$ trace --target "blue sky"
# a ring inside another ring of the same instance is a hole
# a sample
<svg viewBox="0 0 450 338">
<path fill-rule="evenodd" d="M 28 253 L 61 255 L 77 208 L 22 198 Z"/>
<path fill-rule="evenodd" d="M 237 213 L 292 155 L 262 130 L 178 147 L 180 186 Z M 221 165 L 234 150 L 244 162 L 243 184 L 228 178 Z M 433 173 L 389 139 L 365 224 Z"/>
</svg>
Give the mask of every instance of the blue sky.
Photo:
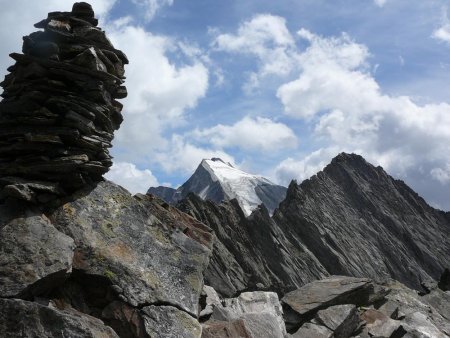
<svg viewBox="0 0 450 338">
<path fill-rule="evenodd" d="M 184 182 L 203 158 L 222 157 L 244 170 L 264 175 L 285 186 L 292 179 L 303 180 L 320 170 L 340 151 L 357 152 L 376 165 L 381 165 L 394 177 L 402 179 L 435 206 L 450 211 L 450 25 L 447 14 L 448 0 L 335 0 L 238 1 L 176 0 L 96 0 L 91 2 L 101 21 L 101 25 L 116 46 L 128 55 L 131 63 L 126 70 L 129 97 L 123 101 L 125 120 L 114 141 L 115 164 L 108 177 L 135 192 L 144 192 L 150 185 L 169 184 L 174 187 Z M 0 16 L 3 26 L 0 65 L 2 74 L 11 63 L 7 53 L 20 50 L 21 36 L 35 30 L 31 25 L 44 17 L 48 11 L 70 10 L 72 1 L 44 0 L 31 4 L 25 0 L 10 1 L 0 0 L 3 10 Z"/>
</svg>

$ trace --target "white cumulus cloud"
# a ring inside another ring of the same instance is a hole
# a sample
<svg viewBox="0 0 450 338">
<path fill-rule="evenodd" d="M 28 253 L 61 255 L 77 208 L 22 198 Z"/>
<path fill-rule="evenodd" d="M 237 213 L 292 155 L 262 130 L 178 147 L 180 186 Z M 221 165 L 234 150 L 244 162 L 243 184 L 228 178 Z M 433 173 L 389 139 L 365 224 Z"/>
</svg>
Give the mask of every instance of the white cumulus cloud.
<svg viewBox="0 0 450 338">
<path fill-rule="evenodd" d="M 375 4 L 380 7 L 382 7 L 386 4 L 387 0 L 374 0 Z"/>
<path fill-rule="evenodd" d="M 147 169 L 141 170 L 137 168 L 135 164 L 126 162 L 115 162 L 108 173 L 104 176 L 109 180 L 113 181 L 113 182 L 122 186 L 132 193 L 132 194 L 141 193 L 145 194 L 150 186 L 158 186 L 158 181 L 151 171 Z"/>
<path fill-rule="evenodd" d="M 149 21 L 153 19 L 160 8 L 164 6 L 169 6 L 173 5 L 174 0 L 132 0 L 132 2 L 142 8 L 145 14 L 145 18 Z"/>
<path fill-rule="evenodd" d="M 251 117 L 245 117 L 232 125 L 224 125 L 220 124 L 210 128 L 199 130 L 195 130 L 191 135 L 198 140 L 202 140 L 220 148 L 238 147 L 245 150 L 268 151 L 274 151 L 289 148 L 296 148 L 298 141 L 296 135 L 289 127 L 282 123 L 272 121 L 271 119 L 260 117 L 253 118 Z"/>
<path fill-rule="evenodd" d="M 208 68 L 200 61 L 193 61 L 193 63 L 178 66 L 171 62 L 167 55 L 169 51 L 176 50 L 176 43 L 167 37 L 155 35 L 140 27 L 127 25 L 119 27 L 112 25 L 109 35 L 116 47 L 122 49 L 127 55 L 131 62 L 126 68 L 128 97 L 123 100 L 125 120 L 117 134 L 115 144 L 121 148 L 127 148 L 130 156 L 152 156 L 152 152 L 163 149 L 168 144 L 161 135 L 168 128 L 182 124 L 184 120 L 184 114 L 187 109 L 195 107 L 199 99 L 205 95 L 208 87 Z"/>
<path fill-rule="evenodd" d="M 383 93 L 377 81 L 369 71 L 367 65 L 370 54 L 365 46 L 355 42 L 346 35 L 327 38 L 303 30 L 298 33 L 311 44 L 298 58 L 301 70 L 299 77 L 295 80 L 284 84 L 279 88 L 277 94 L 284 106 L 286 114 L 295 118 L 302 119 L 313 128 L 315 139 L 323 145 L 318 151 L 303 158 L 290 159 L 280 164 L 277 170 L 278 177 L 286 179 L 297 169 L 296 177 L 302 179 L 341 151 L 354 152 L 359 153 L 375 164 L 380 164 L 393 175 L 405 179 L 430 199 L 436 198 L 436 202 L 445 195 L 448 188 L 446 165 L 450 160 L 450 104 L 440 103 L 420 105 L 407 96 L 394 96 Z"/>
<path fill-rule="evenodd" d="M 434 38 L 442 41 L 448 43 L 450 43 L 450 20 L 448 19 L 447 10 L 445 7 L 442 12 L 443 12 L 442 17 L 442 23 L 440 27 L 433 31 L 432 36 Z"/>
<path fill-rule="evenodd" d="M 216 148 L 204 147 L 200 147 L 192 143 L 182 135 L 174 134 L 170 141 L 170 152 L 162 152 L 155 155 L 162 168 L 168 172 L 178 171 L 184 174 L 191 174 L 203 159 L 209 159 L 213 157 L 217 157 L 220 158 L 226 162 L 235 163 L 234 158 L 230 155 L 222 150 Z"/>
<path fill-rule="evenodd" d="M 293 66 L 292 49 L 295 49 L 295 43 L 294 39 L 287 28 L 285 19 L 281 17 L 268 14 L 260 14 L 255 16 L 250 20 L 243 22 L 238 29 L 236 34 L 220 34 L 216 36 L 212 46 L 217 50 L 233 53 L 244 54 L 257 57 L 259 61 L 259 67 L 257 71 L 251 74 L 247 85 L 250 87 L 258 87 L 260 78 L 269 75 L 286 75 L 291 71 Z"/>
</svg>

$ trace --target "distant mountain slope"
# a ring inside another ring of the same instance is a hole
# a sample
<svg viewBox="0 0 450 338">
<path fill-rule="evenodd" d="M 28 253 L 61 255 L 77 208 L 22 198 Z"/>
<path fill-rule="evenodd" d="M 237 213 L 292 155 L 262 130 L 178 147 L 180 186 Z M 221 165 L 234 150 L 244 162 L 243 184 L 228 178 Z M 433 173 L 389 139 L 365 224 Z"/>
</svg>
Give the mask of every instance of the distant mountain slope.
<svg viewBox="0 0 450 338">
<path fill-rule="evenodd" d="M 214 243 L 213 254 L 208 268 L 205 272 L 205 283 L 214 287 L 216 291 L 227 297 L 234 296 L 245 290 L 268 289 L 283 294 L 314 280 L 328 276 L 327 272 L 317 259 L 303 244 L 291 242 L 280 227 L 273 221 L 267 210 L 263 205 L 258 208 L 247 218 L 243 212 L 236 199 L 223 202 L 219 205 L 211 201 L 206 201 L 191 193 L 184 199 L 177 204 L 177 208 L 195 218 L 213 229 L 217 239 Z"/>
<path fill-rule="evenodd" d="M 337 274 L 377 278 L 392 277 L 414 288 L 420 288 L 421 282 L 431 278 L 438 280 L 441 274 L 450 264 L 450 222 L 446 214 L 431 207 L 402 181 L 393 179 L 380 167 L 375 167 L 367 162 L 359 155 L 341 153 L 323 171 L 298 185 L 294 181 L 289 187 L 287 196 L 273 216 L 274 220 L 293 241 L 301 241 L 318 259 L 330 274 Z"/>
<path fill-rule="evenodd" d="M 275 184 L 262 176 L 249 174 L 232 166 L 218 158 L 214 158 L 210 160 L 203 160 L 194 173 L 182 186 L 175 190 L 171 188 L 162 187 L 150 188 L 147 192 L 165 199 L 169 203 L 174 204 L 187 196 L 191 192 L 197 195 L 204 200 L 210 200 L 219 203 L 222 201 L 236 199 L 246 216 L 250 215 L 260 204 L 264 204 L 271 214 L 285 196 L 287 188 Z"/>
<path fill-rule="evenodd" d="M 291 182 L 286 197 L 272 217 L 260 207 L 249 218 L 240 213 L 236 199 L 218 205 L 191 195 L 177 204 L 178 208 L 193 216 L 213 229 L 218 239 L 214 247 L 212 260 L 205 276 L 208 283 L 227 297 L 242 290 L 255 288 L 257 284 L 282 292 L 299 286 L 314 278 L 320 278 L 325 274 L 337 274 L 371 278 L 382 281 L 388 277 L 394 278 L 416 289 L 421 289 L 421 283 L 431 279 L 438 280 L 445 269 L 450 267 L 450 221 L 448 214 L 432 208 L 403 182 L 392 178 L 380 167 L 374 167 L 357 154 L 339 154 L 322 172 L 299 184 Z"/>
</svg>

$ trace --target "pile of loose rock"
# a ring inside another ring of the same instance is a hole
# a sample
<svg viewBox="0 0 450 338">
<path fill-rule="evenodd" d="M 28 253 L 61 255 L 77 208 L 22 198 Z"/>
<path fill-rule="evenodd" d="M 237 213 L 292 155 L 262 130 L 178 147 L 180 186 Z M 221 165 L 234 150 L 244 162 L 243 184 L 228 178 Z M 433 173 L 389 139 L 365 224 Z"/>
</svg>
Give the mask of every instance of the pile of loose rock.
<svg viewBox="0 0 450 338">
<path fill-rule="evenodd" d="M 212 287 L 204 286 L 203 308 L 199 316 L 203 327 L 202 338 L 233 338 L 237 337 L 252 338 L 268 337 L 273 338 L 372 338 L 445 338 L 450 336 L 450 293 L 432 284 L 426 294 L 421 294 L 393 280 L 378 284 L 369 279 L 340 276 L 332 276 L 327 278 L 309 283 L 294 291 L 287 293 L 280 301 L 275 293 L 258 291 L 242 293 L 238 298 L 221 299 Z"/>
<path fill-rule="evenodd" d="M 74 4 L 71 12 L 51 12 L 48 17 L 34 26 L 43 29 L 23 38 L 23 54 L 14 53 L 10 55 L 17 63 L 8 68 L 9 73 L 1 84 L 4 90 L 0 104 L 0 184 L 1 198 L 11 197 L 38 203 L 45 203 L 59 196 L 64 196 L 88 184 L 100 181 L 112 163 L 109 151 L 114 131 L 118 129 L 123 119 L 121 114 L 122 106 L 117 100 L 127 96 L 126 88 L 122 85 L 124 78 L 124 64 L 129 63 L 124 53 L 115 49 L 103 31 L 96 27 L 98 22 L 90 5 L 82 2 Z"/>
</svg>

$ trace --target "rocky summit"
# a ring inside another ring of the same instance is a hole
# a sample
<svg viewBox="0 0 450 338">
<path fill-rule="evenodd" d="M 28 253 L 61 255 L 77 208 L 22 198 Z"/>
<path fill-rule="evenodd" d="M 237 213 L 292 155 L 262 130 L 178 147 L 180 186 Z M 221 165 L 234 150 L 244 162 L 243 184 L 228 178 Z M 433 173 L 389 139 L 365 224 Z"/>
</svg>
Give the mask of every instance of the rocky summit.
<svg viewBox="0 0 450 338">
<path fill-rule="evenodd" d="M 9 55 L 17 62 L 8 69 L 9 73 L 1 84 L 4 89 L 0 106 L 0 198 L 12 197 L 36 203 L 42 203 L 71 193 L 87 184 L 99 182 L 112 164 L 108 149 L 111 145 L 114 131 L 118 129 L 123 119 L 121 113 L 122 105 L 116 100 L 127 96 L 126 88 L 122 85 L 124 78 L 124 66 L 128 61 L 124 53 L 115 49 L 103 31 L 96 26 L 98 22 L 90 5 L 86 3 L 75 3 L 71 12 L 53 12 L 34 26 L 42 29 L 23 38 L 23 54 L 13 53 Z"/>
<path fill-rule="evenodd" d="M 118 100 L 127 94 L 123 86 L 125 55 L 113 47 L 97 24 L 92 7 L 86 3 L 75 3 L 71 12 L 53 12 L 35 26 L 43 29 L 24 38 L 23 54 L 11 54 L 16 62 L 3 82 L 5 90 L 0 105 L 0 338 L 329 338 L 450 338 L 450 215 L 431 207 L 404 183 L 391 177 L 380 167 L 374 167 L 358 155 L 341 153 L 322 171 L 302 183 L 292 182 L 288 189 L 274 185 L 262 177 L 245 173 L 219 159 L 205 160 L 190 180 L 179 190 L 155 189 L 173 204 L 151 194 L 133 196 L 123 188 L 101 178 L 112 163 L 107 149 L 122 120 Z"/>
</svg>

